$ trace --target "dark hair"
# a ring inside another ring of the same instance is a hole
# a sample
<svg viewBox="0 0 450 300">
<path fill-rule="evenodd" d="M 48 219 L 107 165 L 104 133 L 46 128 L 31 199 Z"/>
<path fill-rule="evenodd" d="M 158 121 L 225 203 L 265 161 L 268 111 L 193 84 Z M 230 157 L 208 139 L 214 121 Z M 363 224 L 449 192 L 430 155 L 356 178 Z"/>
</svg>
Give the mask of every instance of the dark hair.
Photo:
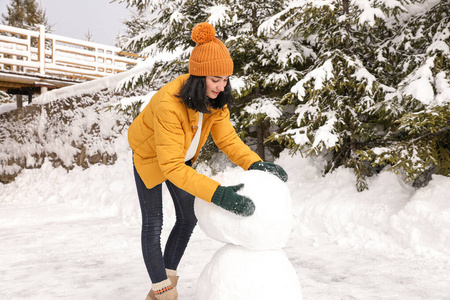
<svg viewBox="0 0 450 300">
<path fill-rule="evenodd" d="M 191 75 L 182 87 L 177 97 L 181 98 L 182 100 L 188 108 L 204 113 L 211 113 L 210 108 L 217 109 L 222 109 L 226 105 L 231 106 L 234 100 L 233 98 L 229 79 L 224 89 L 215 99 L 211 99 L 206 96 L 206 76 L 197 76 Z"/>
</svg>

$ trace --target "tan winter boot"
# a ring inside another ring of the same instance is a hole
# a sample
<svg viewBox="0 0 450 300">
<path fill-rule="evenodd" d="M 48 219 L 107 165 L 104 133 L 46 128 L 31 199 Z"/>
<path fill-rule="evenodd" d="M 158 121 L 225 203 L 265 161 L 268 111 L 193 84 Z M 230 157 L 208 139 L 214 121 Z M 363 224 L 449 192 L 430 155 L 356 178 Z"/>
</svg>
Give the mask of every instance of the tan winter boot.
<svg viewBox="0 0 450 300">
<path fill-rule="evenodd" d="M 146 300 L 177 300 L 178 298 L 178 293 L 176 287 L 172 284 L 170 279 L 169 279 L 164 280 L 164 281 L 153 284 L 152 283 L 152 288 L 148 294 L 146 298 Z"/>
<path fill-rule="evenodd" d="M 150 291 L 147 296 L 145 300 L 151 300 L 168 299 L 173 299 L 171 298 L 162 298 L 160 297 L 165 295 L 165 293 L 158 298 L 157 297 L 154 292 L 155 291 L 151 290 Z M 176 288 L 177 287 L 172 288 L 175 290 L 176 294 L 176 298 L 172 298 L 176 300 L 178 299 L 178 294 Z M 171 295 L 166 295 L 169 296 Z"/>
<path fill-rule="evenodd" d="M 157 298 L 156 298 L 153 290 L 150 290 L 150 291 L 147 296 L 145 300 L 157 300 Z"/>
<path fill-rule="evenodd" d="M 166 269 L 166 273 L 171 282 L 174 287 L 178 286 L 177 285 L 177 281 L 178 283 L 179 276 L 177 276 L 177 272 L 176 270 Z"/>
<path fill-rule="evenodd" d="M 158 292 L 155 292 L 155 295 L 156 299 L 159 300 L 178 300 L 178 293 L 176 287 L 172 287 L 172 289 L 164 291 L 161 293 L 160 294 L 156 294 Z"/>
<path fill-rule="evenodd" d="M 168 276 L 168 277 L 171 282 L 174 288 L 175 287 L 177 286 L 177 281 L 178 283 L 179 276 Z"/>
</svg>

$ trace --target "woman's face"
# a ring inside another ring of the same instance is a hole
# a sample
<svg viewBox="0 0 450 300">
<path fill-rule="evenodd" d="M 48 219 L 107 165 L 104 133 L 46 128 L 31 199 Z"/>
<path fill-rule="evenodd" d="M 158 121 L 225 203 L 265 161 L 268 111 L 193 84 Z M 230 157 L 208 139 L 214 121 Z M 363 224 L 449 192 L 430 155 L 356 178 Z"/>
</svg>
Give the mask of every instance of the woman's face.
<svg viewBox="0 0 450 300">
<path fill-rule="evenodd" d="M 206 76 L 206 96 L 210 98 L 211 99 L 216 99 L 220 92 L 224 91 L 226 84 L 227 86 L 229 76 Z"/>
</svg>

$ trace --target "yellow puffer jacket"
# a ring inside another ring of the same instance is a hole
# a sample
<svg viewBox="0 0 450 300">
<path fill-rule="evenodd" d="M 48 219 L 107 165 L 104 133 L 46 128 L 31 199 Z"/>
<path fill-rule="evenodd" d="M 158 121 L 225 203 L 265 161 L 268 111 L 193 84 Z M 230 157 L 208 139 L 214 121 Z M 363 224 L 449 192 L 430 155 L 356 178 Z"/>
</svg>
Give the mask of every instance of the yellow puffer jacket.
<svg viewBox="0 0 450 300">
<path fill-rule="evenodd" d="M 190 74 L 185 74 L 162 87 L 152 98 L 150 102 L 132 123 L 128 131 L 128 140 L 133 153 L 133 158 L 136 169 L 148 189 L 168 180 L 180 188 L 203 200 L 210 201 L 215 191 L 220 184 L 216 181 L 204 175 L 200 174 L 185 164 L 184 160 L 188 149 L 197 129 L 199 113 L 187 108 L 180 98 L 176 97 L 181 87 L 188 78 Z M 246 146 L 238 136 L 230 122 L 229 110 L 225 108 L 217 110 L 212 110 L 212 113 L 203 115 L 203 122 L 199 144 L 197 152 L 192 160 L 194 162 L 199 155 L 199 151 L 206 141 L 210 132 L 215 143 L 233 162 L 246 170 L 256 161 L 261 161 L 260 157 Z"/>
</svg>

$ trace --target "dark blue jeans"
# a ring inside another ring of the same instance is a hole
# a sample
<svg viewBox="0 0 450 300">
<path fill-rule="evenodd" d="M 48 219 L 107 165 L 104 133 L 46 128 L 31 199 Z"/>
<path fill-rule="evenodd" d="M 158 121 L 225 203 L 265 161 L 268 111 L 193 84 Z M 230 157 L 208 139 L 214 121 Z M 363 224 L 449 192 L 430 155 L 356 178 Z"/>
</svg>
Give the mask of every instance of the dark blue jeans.
<svg viewBox="0 0 450 300">
<path fill-rule="evenodd" d="M 144 261 L 152 283 L 163 281 L 167 278 L 165 268 L 169 269 L 176 270 L 186 248 L 197 221 L 194 211 L 194 203 L 195 197 L 185 191 L 178 188 L 168 180 L 165 182 L 173 200 L 176 214 L 176 222 L 168 238 L 163 257 L 161 247 L 161 234 L 163 222 L 162 193 L 162 183 L 148 190 L 133 165 L 135 179 L 142 215 L 142 223 L 141 242 Z"/>
</svg>

